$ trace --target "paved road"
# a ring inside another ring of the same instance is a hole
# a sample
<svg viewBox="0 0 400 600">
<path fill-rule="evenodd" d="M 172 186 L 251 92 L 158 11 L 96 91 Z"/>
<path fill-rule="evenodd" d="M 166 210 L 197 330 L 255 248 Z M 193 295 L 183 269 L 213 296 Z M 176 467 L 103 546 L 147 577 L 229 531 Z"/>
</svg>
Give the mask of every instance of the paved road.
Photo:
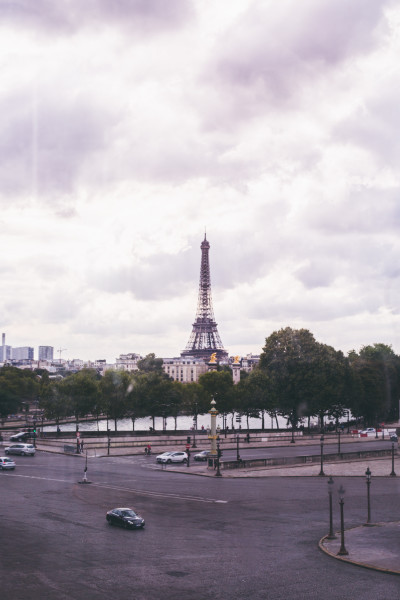
<svg viewBox="0 0 400 600">
<path fill-rule="evenodd" d="M 34 457 L 17 457 L 17 470 L 13 473 L 0 472 L 1 597 L 7 600 L 170 600 L 252 599 L 256 600 L 305 599 L 352 599 L 362 597 L 367 600 L 398 598 L 399 577 L 366 570 L 334 560 L 318 549 L 318 541 L 327 533 L 328 517 L 326 479 L 281 477 L 252 479 L 224 479 L 188 476 L 184 473 L 163 471 L 150 465 L 146 457 L 114 457 L 90 460 L 88 474 L 91 485 L 81 485 L 84 463 L 81 457 L 39 453 Z M 380 521 L 400 520 L 400 508 L 398 502 L 399 483 L 397 479 L 383 478 L 375 481 L 371 491 L 371 498 Z M 356 526 L 364 521 L 365 482 L 359 478 L 346 478 L 346 527 Z M 127 531 L 107 526 L 104 513 L 113 506 L 133 506 L 145 517 L 145 531 Z M 338 505 L 334 523 L 338 524 Z"/>
</svg>

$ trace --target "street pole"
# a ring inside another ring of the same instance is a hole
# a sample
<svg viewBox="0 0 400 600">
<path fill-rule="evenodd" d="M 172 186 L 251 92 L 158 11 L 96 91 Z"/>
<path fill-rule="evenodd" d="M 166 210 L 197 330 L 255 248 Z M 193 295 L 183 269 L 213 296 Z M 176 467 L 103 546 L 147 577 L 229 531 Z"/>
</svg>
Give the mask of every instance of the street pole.
<svg viewBox="0 0 400 600">
<path fill-rule="evenodd" d="M 323 462 L 324 458 L 323 451 L 324 439 L 324 435 L 322 435 L 320 439 L 320 445 L 321 451 L 320 449 L 321 464 L 319 476 L 325 476 L 325 474 L 323 468 Z"/>
<path fill-rule="evenodd" d="M 188 455 L 187 463 L 187 467 L 190 467 L 190 450 L 188 447 L 187 452 L 187 457 Z"/>
<path fill-rule="evenodd" d="M 222 473 L 220 471 L 220 443 L 221 442 L 217 441 L 217 471 L 215 475 L 215 476 L 220 477 L 222 476 Z"/>
<path fill-rule="evenodd" d="M 239 442 L 240 436 L 238 435 L 236 435 L 237 451 L 237 461 L 240 462 L 241 460 L 241 458 L 239 452 Z"/>
<path fill-rule="evenodd" d="M 392 442 L 392 470 L 390 474 L 391 477 L 395 477 L 396 475 L 395 471 L 394 470 L 394 442 Z"/>
<path fill-rule="evenodd" d="M 366 477 L 367 491 L 367 520 L 365 524 L 365 526 L 370 526 L 371 524 L 370 502 L 370 492 L 371 476 L 371 472 L 369 468 L 370 467 L 368 467 L 365 473 Z"/>
<path fill-rule="evenodd" d="M 338 452 L 340 455 L 341 449 L 341 440 L 340 435 L 341 437 L 341 432 L 342 431 L 338 430 Z"/>
<path fill-rule="evenodd" d="M 330 476 L 327 483 L 328 483 L 329 505 L 329 523 L 330 525 L 329 530 L 329 534 L 327 537 L 327 539 L 331 540 L 336 538 L 333 531 L 333 515 L 332 498 L 334 483 L 332 476 Z"/>
<path fill-rule="evenodd" d="M 345 555 L 349 555 L 345 547 L 344 530 L 344 495 L 345 491 L 342 486 L 340 486 L 339 493 L 340 500 L 339 501 L 340 508 L 341 528 L 341 545 L 337 555 L 341 556 Z"/>
</svg>

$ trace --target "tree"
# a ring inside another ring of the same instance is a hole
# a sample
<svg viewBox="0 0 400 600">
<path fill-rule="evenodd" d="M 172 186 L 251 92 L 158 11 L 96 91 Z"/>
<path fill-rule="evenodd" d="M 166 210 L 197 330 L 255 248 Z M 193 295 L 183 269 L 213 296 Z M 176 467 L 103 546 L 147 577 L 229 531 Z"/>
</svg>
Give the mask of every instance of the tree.
<svg viewBox="0 0 400 600">
<path fill-rule="evenodd" d="M 36 373 L 26 369 L 19 369 L 15 367 L 5 366 L 0 369 L 0 416 L 3 421 L 9 414 L 17 413 L 23 404 L 28 408 L 29 404 L 38 399 L 39 387 L 39 379 Z"/>
<path fill-rule="evenodd" d="M 345 362 L 342 353 L 336 351 L 332 348 L 317 342 L 312 334 L 306 329 L 294 330 L 288 327 L 272 333 L 266 340 L 266 344 L 260 357 L 259 368 L 267 373 L 269 380 L 269 393 L 272 401 L 278 408 L 278 412 L 287 418 L 293 429 L 297 427 L 299 420 L 304 416 L 318 414 L 322 425 L 324 416 L 337 407 L 343 390 L 342 380 Z"/>
<path fill-rule="evenodd" d="M 202 374 L 199 378 L 199 383 L 208 395 L 210 402 L 213 397 L 216 402 L 216 408 L 224 417 L 233 410 L 234 404 L 234 386 L 231 371 L 221 370 L 223 371 L 216 371 L 212 370 Z"/>
<path fill-rule="evenodd" d="M 117 431 L 117 420 L 125 417 L 129 409 L 132 394 L 134 386 L 130 374 L 125 371 L 117 371 L 107 370 L 100 381 L 100 391 L 102 399 L 102 403 L 103 409 L 107 417 L 114 420 L 115 431 Z"/>
<path fill-rule="evenodd" d="M 164 372 L 163 369 L 163 358 L 156 358 L 154 353 L 146 354 L 146 357 L 138 361 L 137 364 L 139 371 L 147 373 L 155 372 L 160 374 Z"/>
<path fill-rule="evenodd" d="M 66 406 L 65 414 L 74 415 L 76 420 L 76 427 L 78 428 L 80 418 L 92 413 L 96 404 L 99 392 L 98 387 L 97 372 L 92 369 L 83 369 L 77 373 L 72 374 L 61 380 L 57 385 L 58 393 L 60 396 L 60 400 L 64 402 Z"/>
</svg>

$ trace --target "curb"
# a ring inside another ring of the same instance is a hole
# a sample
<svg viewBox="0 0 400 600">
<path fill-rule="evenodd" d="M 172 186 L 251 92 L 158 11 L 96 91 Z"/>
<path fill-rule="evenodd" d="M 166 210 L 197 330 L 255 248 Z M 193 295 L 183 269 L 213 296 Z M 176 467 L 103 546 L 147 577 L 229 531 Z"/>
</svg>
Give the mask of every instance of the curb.
<svg viewBox="0 0 400 600">
<path fill-rule="evenodd" d="M 334 553 L 327 549 L 324 545 L 324 543 L 327 539 L 329 535 L 325 535 L 324 537 L 319 540 L 318 545 L 319 549 L 330 557 L 340 561 L 367 569 L 372 570 L 379 571 L 388 574 L 400 575 L 400 570 L 391 569 L 378 566 L 372 564 L 359 561 L 352 559 L 347 556 L 341 556 Z M 362 524 L 361 526 L 357 526 L 344 530 L 348 532 L 355 529 L 360 529 L 364 527 Z M 376 523 L 375 526 L 384 525 L 390 525 L 391 523 Z M 339 538 L 340 536 L 340 532 L 335 532 Z M 398 524 L 400 522 L 397 521 L 392 523 Z"/>
</svg>

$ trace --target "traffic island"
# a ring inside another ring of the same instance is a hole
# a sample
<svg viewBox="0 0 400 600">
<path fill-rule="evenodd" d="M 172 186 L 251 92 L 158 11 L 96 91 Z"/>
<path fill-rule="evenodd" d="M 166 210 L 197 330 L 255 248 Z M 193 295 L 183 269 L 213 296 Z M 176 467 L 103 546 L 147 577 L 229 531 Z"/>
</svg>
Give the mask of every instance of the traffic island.
<svg viewBox="0 0 400 600">
<path fill-rule="evenodd" d="M 364 525 L 345 530 L 346 547 L 348 554 L 344 555 L 338 554 L 340 549 L 340 531 L 336 535 L 336 539 L 329 539 L 328 535 L 323 537 L 319 542 L 319 548 L 329 556 L 338 560 L 365 568 L 371 569 L 393 574 L 400 575 L 400 521 L 385 523 L 378 523 L 366 528 Z"/>
</svg>

